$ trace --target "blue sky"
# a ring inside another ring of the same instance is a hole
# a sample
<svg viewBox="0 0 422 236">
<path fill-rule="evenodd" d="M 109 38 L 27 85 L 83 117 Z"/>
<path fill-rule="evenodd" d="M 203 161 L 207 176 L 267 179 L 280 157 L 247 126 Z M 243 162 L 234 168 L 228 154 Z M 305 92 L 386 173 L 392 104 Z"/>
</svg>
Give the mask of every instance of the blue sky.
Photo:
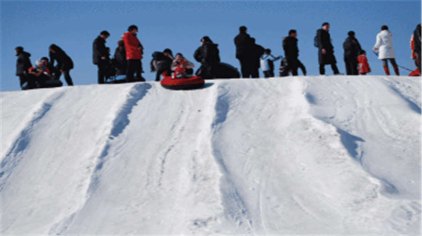
<svg viewBox="0 0 422 236">
<path fill-rule="evenodd" d="M 112 33 L 107 42 L 113 53 L 118 41 L 129 25 L 136 24 L 139 28 L 139 37 L 145 48 L 143 63 L 146 78 L 151 80 L 155 77 L 149 71 L 149 63 L 153 51 L 170 48 L 175 52 L 181 52 L 191 60 L 202 36 L 209 35 L 219 46 L 222 61 L 226 62 L 238 67 L 233 40 L 237 33 L 239 25 L 246 25 L 251 36 L 255 37 L 258 44 L 272 49 L 274 55 L 283 55 L 281 42 L 291 28 L 297 29 L 299 42 L 300 58 L 307 68 L 310 75 L 318 75 L 317 49 L 313 46 L 313 39 L 316 31 L 325 20 L 331 23 L 331 34 L 340 71 L 344 72 L 342 44 L 349 30 L 354 30 L 364 49 L 370 52 L 375 42 L 375 37 L 381 25 L 387 24 L 392 32 L 398 64 L 412 69 L 414 65 L 410 58 L 409 39 L 416 25 L 421 20 L 421 3 L 417 0 L 395 1 L 182 1 L 9 1 L 1 0 L 1 78 L 0 91 L 19 90 L 18 78 L 14 75 L 16 59 L 13 48 L 20 45 L 32 54 L 31 62 L 48 54 L 48 46 L 52 43 L 59 45 L 74 59 L 75 67 L 71 73 L 75 85 L 96 83 L 97 67 L 92 64 L 92 42 L 102 29 Z M 374 74 L 383 74 L 380 61 L 372 54 L 367 55 Z M 409 72 L 402 70 L 402 75 Z M 329 67 L 326 72 L 332 73 Z"/>
</svg>

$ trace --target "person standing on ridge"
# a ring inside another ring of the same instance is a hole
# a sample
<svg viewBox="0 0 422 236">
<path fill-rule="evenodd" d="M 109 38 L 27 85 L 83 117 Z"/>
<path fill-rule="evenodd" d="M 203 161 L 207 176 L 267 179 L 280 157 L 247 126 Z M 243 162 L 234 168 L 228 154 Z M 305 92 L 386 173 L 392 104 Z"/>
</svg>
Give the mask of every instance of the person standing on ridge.
<svg viewBox="0 0 422 236">
<path fill-rule="evenodd" d="M 252 42 L 252 38 L 250 36 L 247 32 L 247 28 L 246 26 L 243 26 L 239 27 L 239 34 L 234 38 L 234 42 L 236 47 L 236 57 L 239 61 L 241 68 L 242 79 L 243 78 L 249 78 L 251 75 L 251 66 L 248 59 L 249 58 L 251 57 L 253 44 Z"/>
<path fill-rule="evenodd" d="M 390 75 L 390 73 L 388 65 L 388 60 L 393 65 L 394 71 L 397 76 L 399 76 L 399 69 L 395 59 L 394 48 L 393 50 L 392 34 L 389 30 L 388 26 L 384 24 L 381 28 L 381 31 L 377 34 L 376 38 L 376 42 L 373 48 L 373 51 L 378 55 L 378 59 L 382 60 L 383 64 L 384 71 L 386 75 Z"/>
<path fill-rule="evenodd" d="M 49 54 L 51 67 L 55 69 L 54 70 L 55 79 L 59 80 L 61 76 L 61 74 L 64 74 L 64 77 L 68 86 L 73 86 L 73 82 L 71 77 L 70 74 L 70 70 L 74 68 L 74 65 L 72 60 L 65 52 L 65 51 L 55 44 L 51 44 L 49 48 Z M 57 61 L 57 65 L 55 66 L 54 67 L 55 61 Z"/>
<path fill-rule="evenodd" d="M 314 44 L 317 48 L 318 46 L 319 67 L 320 75 L 324 75 L 325 73 L 325 65 L 331 65 L 334 74 L 336 75 L 340 74 L 336 64 L 336 59 L 334 53 L 334 48 L 331 42 L 330 32 L 329 34 L 330 25 L 328 22 L 324 22 L 321 29 L 317 30 L 317 32 L 316 36 L 314 40 Z"/>
<path fill-rule="evenodd" d="M 346 74 L 349 75 L 358 75 L 358 64 L 357 59 L 362 49 L 361 48 L 359 41 L 356 39 L 354 31 L 350 31 L 348 32 L 348 36 L 346 39 L 343 44 L 344 54 L 344 59 L 346 70 Z"/>
<path fill-rule="evenodd" d="M 108 68 L 109 64 L 106 59 L 107 59 L 106 41 L 109 36 L 110 36 L 109 32 L 105 31 L 102 31 L 98 37 L 94 40 L 93 45 L 93 64 L 97 65 L 98 67 L 98 84 L 104 84 L 106 75 L 106 72 Z"/>
<path fill-rule="evenodd" d="M 20 86 L 22 90 L 23 90 L 34 87 L 34 83 L 28 75 L 29 70 L 32 66 L 30 59 L 31 54 L 25 51 L 23 47 L 19 46 L 15 48 L 16 56 L 17 56 L 16 69 L 16 76 L 18 76 L 20 81 Z"/>
<path fill-rule="evenodd" d="M 137 25 L 132 25 L 128 27 L 128 32 L 124 33 L 123 37 L 124 45 L 126 52 L 127 66 L 126 79 L 129 83 L 135 81 L 134 76 L 136 73 L 136 79 L 141 81 L 145 81 L 142 76 L 142 65 L 141 61 L 143 53 L 143 47 L 141 43 L 137 37 L 138 29 Z"/>
<path fill-rule="evenodd" d="M 259 78 L 260 59 L 263 54 L 264 54 L 265 48 L 258 44 L 256 44 L 255 38 L 251 38 L 252 42 L 251 53 L 248 57 L 248 65 L 250 72 L 251 79 L 252 78 Z"/>
<path fill-rule="evenodd" d="M 287 61 L 287 65 L 288 65 L 285 71 L 285 76 L 286 76 L 291 72 L 293 76 L 297 76 L 298 74 L 298 68 L 301 63 L 299 63 L 299 58 L 298 60 L 299 52 L 298 45 L 297 32 L 294 28 L 288 31 L 288 36 L 284 38 L 282 44 L 285 55 L 285 57 Z"/>
</svg>

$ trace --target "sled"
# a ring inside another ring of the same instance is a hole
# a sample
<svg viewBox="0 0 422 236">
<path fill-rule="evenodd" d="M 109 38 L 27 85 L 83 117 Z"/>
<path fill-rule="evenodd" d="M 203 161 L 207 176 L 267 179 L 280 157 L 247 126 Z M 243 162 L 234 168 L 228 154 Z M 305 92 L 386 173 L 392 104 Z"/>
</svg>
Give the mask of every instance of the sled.
<svg viewBox="0 0 422 236">
<path fill-rule="evenodd" d="M 186 90 L 203 88 L 205 84 L 205 80 L 203 79 L 199 76 L 193 76 L 177 78 L 173 76 L 170 76 L 164 73 L 162 76 L 163 76 L 163 78 L 160 82 L 160 83 L 164 88 L 174 90 Z"/>
</svg>

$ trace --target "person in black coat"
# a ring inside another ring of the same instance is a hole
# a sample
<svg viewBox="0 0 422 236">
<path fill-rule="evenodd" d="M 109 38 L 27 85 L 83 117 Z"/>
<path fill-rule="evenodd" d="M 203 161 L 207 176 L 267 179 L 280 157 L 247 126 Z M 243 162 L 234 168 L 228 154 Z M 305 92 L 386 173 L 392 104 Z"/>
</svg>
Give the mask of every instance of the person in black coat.
<svg viewBox="0 0 422 236">
<path fill-rule="evenodd" d="M 331 38 L 329 33 L 330 25 L 330 24 L 326 22 L 322 24 L 322 28 L 317 31 L 316 41 L 317 41 L 319 61 L 319 65 L 320 74 L 323 75 L 325 74 L 325 65 L 331 65 L 333 72 L 335 75 L 339 74 L 339 71 L 336 64 L 336 59 L 334 55 L 334 48 L 331 42 Z"/>
<path fill-rule="evenodd" d="M 70 70 L 73 69 L 74 65 L 72 60 L 60 47 L 55 44 L 51 44 L 49 48 L 49 54 L 51 66 L 54 68 L 55 79 L 59 80 L 61 76 L 62 72 L 63 73 L 68 86 L 73 86 L 73 82 L 71 77 L 70 74 Z M 53 65 L 55 64 L 56 61 L 58 65 Z"/>
<path fill-rule="evenodd" d="M 196 60 L 201 63 L 201 67 L 198 70 L 196 74 L 204 78 L 205 79 L 211 79 L 216 77 L 216 69 L 220 63 L 220 59 L 218 45 L 213 43 L 213 42 L 208 36 L 204 36 L 201 40 L 201 46 L 195 51 L 194 56 L 195 60 Z"/>
<path fill-rule="evenodd" d="M 358 40 L 356 39 L 354 31 L 348 31 L 348 36 L 343 44 L 344 54 L 344 58 L 346 70 L 346 74 L 349 75 L 358 75 L 358 67 L 357 58 L 359 55 L 362 49 Z"/>
<path fill-rule="evenodd" d="M 247 32 L 247 27 L 242 25 L 239 29 L 239 34 L 234 38 L 234 42 L 236 47 L 236 58 L 239 60 L 241 68 L 242 77 L 245 78 L 249 78 L 251 75 L 251 67 L 249 58 L 251 57 L 253 44 L 252 42 L 252 38 L 250 36 Z"/>
<path fill-rule="evenodd" d="M 97 65 L 98 69 L 98 84 L 104 84 L 107 70 L 108 70 L 109 63 L 107 61 L 107 56 L 106 41 L 109 36 L 110 36 L 109 32 L 105 31 L 102 31 L 98 37 L 93 41 L 93 64 Z"/>
<path fill-rule="evenodd" d="M 115 50 L 113 61 L 113 63 L 116 68 L 116 75 L 126 75 L 127 63 L 126 55 L 126 51 L 124 45 L 124 41 L 119 39 L 117 48 Z"/>
<path fill-rule="evenodd" d="M 265 48 L 258 44 L 256 44 L 256 42 L 254 38 L 251 38 L 252 44 L 252 46 L 250 50 L 250 55 L 248 55 L 247 60 L 248 61 L 247 63 L 249 68 L 250 74 L 247 76 L 250 76 L 252 78 L 259 78 L 260 59 L 263 54 L 264 54 Z M 248 78 L 250 77 L 245 77 Z"/>
<path fill-rule="evenodd" d="M 164 52 L 154 52 L 152 55 L 151 66 L 151 70 L 152 72 L 156 72 L 156 76 L 155 81 L 160 81 L 160 77 L 164 71 L 168 74 L 166 75 L 171 75 L 171 66 L 174 59 L 172 52 L 172 50 L 168 48 L 167 48 L 162 51 Z"/>
<path fill-rule="evenodd" d="M 413 35 L 414 46 L 415 62 L 416 65 L 420 72 L 421 70 L 421 24 L 418 24 L 415 29 Z"/>
<path fill-rule="evenodd" d="M 286 76 L 290 73 L 292 73 L 293 77 L 298 75 L 298 68 L 301 63 L 299 63 L 299 59 L 298 58 L 299 54 L 298 43 L 297 35 L 297 31 L 293 29 L 292 29 L 288 31 L 288 36 L 284 38 L 282 45 L 283 45 L 283 49 L 285 54 L 285 57 L 287 61 L 287 65 L 288 65 L 285 71 L 285 76 Z"/>
<path fill-rule="evenodd" d="M 28 71 L 32 66 L 30 59 L 31 54 L 25 51 L 23 47 L 19 46 L 15 48 L 17 58 L 16 67 L 16 74 L 19 78 L 20 82 L 20 85 L 22 90 L 35 87 L 34 82 L 28 75 Z"/>
</svg>

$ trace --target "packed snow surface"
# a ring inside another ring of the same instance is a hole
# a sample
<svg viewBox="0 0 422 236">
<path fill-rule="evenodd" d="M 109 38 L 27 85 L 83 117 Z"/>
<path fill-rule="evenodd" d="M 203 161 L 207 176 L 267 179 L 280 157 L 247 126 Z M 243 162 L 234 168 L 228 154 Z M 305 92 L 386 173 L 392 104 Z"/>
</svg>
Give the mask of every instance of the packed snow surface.
<svg viewBox="0 0 422 236">
<path fill-rule="evenodd" d="M 1 113 L 0 188 L 0 234 L 246 234 L 373 234 L 396 235 L 401 234 L 420 235 L 421 228 L 421 78 L 399 77 L 334 77 L 306 77 L 259 80 L 222 80 L 208 81 L 204 89 L 188 91 L 169 91 L 154 82 L 117 85 L 89 86 L 0 93 Z"/>
</svg>

